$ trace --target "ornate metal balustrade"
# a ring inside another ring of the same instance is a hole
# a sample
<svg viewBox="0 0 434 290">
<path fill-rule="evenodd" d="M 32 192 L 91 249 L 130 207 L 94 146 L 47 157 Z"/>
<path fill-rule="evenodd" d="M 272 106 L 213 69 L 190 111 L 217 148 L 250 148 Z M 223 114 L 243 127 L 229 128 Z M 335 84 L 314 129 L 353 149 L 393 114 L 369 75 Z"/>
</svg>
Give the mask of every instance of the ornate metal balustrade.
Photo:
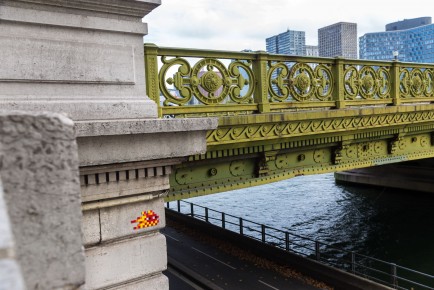
<svg viewBox="0 0 434 290">
<path fill-rule="evenodd" d="M 270 54 L 263 52 L 235 52 L 166 48 L 148 44 L 145 47 L 147 94 L 159 104 L 159 114 L 163 117 L 219 116 L 218 127 L 206 133 L 207 153 L 189 157 L 185 162 L 175 167 L 170 179 L 171 190 L 168 199 L 184 198 L 268 183 L 301 175 L 340 171 L 405 161 L 434 157 L 434 65 L 383 61 L 352 60 L 339 58 L 302 57 Z"/>
<path fill-rule="evenodd" d="M 409 63 L 354 60 L 339 58 L 317 58 L 269 54 L 264 52 L 236 52 L 170 48 L 161 48 L 151 44 L 145 44 L 145 52 L 147 91 L 148 96 L 160 105 L 160 116 L 188 117 L 195 116 L 220 116 L 289 111 L 294 110 L 346 108 L 350 106 L 397 105 L 404 103 L 434 102 L 434 65 Z"/>
</svg>

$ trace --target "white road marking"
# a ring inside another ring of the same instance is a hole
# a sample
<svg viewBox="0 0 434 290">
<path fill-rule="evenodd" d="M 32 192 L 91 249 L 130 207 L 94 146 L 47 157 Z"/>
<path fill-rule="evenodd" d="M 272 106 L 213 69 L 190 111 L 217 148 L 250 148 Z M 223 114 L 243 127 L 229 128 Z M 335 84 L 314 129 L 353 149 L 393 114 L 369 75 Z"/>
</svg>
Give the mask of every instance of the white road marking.
<svg viewBox="0 0 434 290">
<path fill-rule="evenodd" d="M 178 242 L 179 242 L 179 240 L 165 233 L 164 235 L 167 237 L 172 239 Z"/>
<path fill-rule="evenodd" d="M 206 256 L 219 262 L 224 265 L 225 265 L 230 268 L 234 270 L 236 270 L 236 268 L 222 261 L 218 260 L 218 259 L 211 256 L 193 247 L 190 247 L 194 250 Z"/>
<path fill-rule="evenodd" d="M 278 290 L 279 290 L 279 289 L 272 286 L 260 280 L 257 281 L 259 282 L 266 286 L 272 288 L 270 289 Z"/>
</svg>

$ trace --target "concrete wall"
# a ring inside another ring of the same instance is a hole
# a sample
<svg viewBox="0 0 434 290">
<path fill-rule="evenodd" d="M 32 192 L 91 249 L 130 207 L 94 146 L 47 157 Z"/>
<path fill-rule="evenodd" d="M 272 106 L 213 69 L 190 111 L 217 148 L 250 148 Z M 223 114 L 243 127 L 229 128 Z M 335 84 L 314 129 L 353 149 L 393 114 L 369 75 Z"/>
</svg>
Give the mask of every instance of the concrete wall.
<svg viewBox="0 0 434 290">
<path fill-rule="evenodd" d="M 160 0 L 70 0 L 66 1 L 52 0 L 2 0 L 0 4 L 0 63 L 0 108 L 5 109 L 64 112 L 74 120 L 83 120 L 153 118 L 157 116 L 156 104 L 146 97 L 144 69 L 143 37 L 147 32 L 147 25 L 142 22 L 142 18 L 160 4 Z"/>
<path fill-rule="evenodd" d="M 82 244 L 80 195 L 77 148 L 72 121 L 58 114 L 46 113 L 32 113 L 0 111 L 0 143 L 1 147 L 0 164 L 0 171 L 4 189 L 4 197 L 16 247 L 16 257 L 22 271 L 27 289 L 75 289 L 84 283 L 84 253 Z M 1 224 L 7 224 L 7 219 L 3 215 Z"/>
</svg>

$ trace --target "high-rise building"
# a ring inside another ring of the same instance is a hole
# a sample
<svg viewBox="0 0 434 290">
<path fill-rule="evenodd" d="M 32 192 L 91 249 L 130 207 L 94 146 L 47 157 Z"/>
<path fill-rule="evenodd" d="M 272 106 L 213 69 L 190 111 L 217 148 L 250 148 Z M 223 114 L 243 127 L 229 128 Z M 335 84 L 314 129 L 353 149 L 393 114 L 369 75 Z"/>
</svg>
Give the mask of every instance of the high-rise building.
<svg viewBox="0 0 434 290">
<path fill-rule="evenodd" d="M 266 51 L 270 53 L 280 54 L 295 55 L 303 56 L 306 54 L 305 35 L 305 31 L 296 31 L 287 29 L 287 31 L 274 36 L 270 37 L 266 39 Z"/>
<path fill-rule="evenodd" d="M 346 58 L 350 58 L 357 59 L 357 23 L 340 22 L 335 24 L 331 25 L 318 29 L 318 44 L 319 56 L 324 57 L 332 57 L 341 56 Z"/>
<path fill-rule="evenodd" d="M 311 56 L 315 57 L 319 56 L 318 46 L 308 45 L 306 45 L 306 56 Z"/>
<path fill-rule="evenodd" d="M 432 22 L 432 18 L 430 17 L 420 17 L 418 18 L 408 19 L 404 19 L 404 20 L 386 24 L 385 29 L 386 27 L 386 31 L 390 31 L 405 30 L 425 25 L 431 24 Z"/>
<path fill-rule="evenodd" d="M 434 26 L 430 17 L 420 17 L 422 18 L 408 19 L 392 23 L 386 25 L 386 31 L 382 32 L 368 33 L 359 38 L 360 58 L 372 60 L 391 60 L 395 58 L 407 62 L 434 63 Z"/>
</svg>

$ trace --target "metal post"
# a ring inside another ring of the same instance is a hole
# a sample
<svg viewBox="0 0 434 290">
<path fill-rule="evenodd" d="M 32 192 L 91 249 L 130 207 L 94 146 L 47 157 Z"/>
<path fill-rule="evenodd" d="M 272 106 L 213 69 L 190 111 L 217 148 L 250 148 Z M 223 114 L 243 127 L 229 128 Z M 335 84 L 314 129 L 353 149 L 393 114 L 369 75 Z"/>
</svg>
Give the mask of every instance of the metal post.
<svg viewBox="0 0 434 290">
<path fill-rule="evenodd" d="M 177 210 L 179 214 L 181 212 L 180 205 L 180 200 L 177 200 Z"/>
<path fill-rule="evenodd" d="M 262 242 L 265 243 L 265 237 L 266 239 L 265 234 L 265 224 L 264 226 L 262 223 L 261 228 Z"/>
<path fill-rule="evenodd" d="M 320 243 L 317 241 L 315 241 L 315 252 L 316 260 L 319 261 L 320 259 Z"/>
<path fill-rule="evenodd" d="M 267 73 L 268 53 L 264 52 L 265 51 L 261 51 L 257 53 L 257 59 L 253 61 L 253 73 L 255 77 L 255 92 L 254 97 L 255 101 L 258 105 L 258 109 L 260 113 L 270 112 L 271 108 L 270 107 L 270 103 L 268 99 L 268 86 L 270 85 L 268 82 Z"/>
<path fill-rule="evenodd" d="M 191 217 L 194 217 L 194 207 L 193 203 L 190 203 L 190 209 Z"/>
<path fill-rule="evenodd" d="M 392 263 L 391 264 L 391 282 L 394 288 L 396 288 L 398 286 L 397 275 L 397 271 L 396 264 Z"/>
<path fill-rule="evenodd" d="M 287 232 L 285 232 L 285 247 L 286 251 L 289 251 L 289 233 Z"/>
<path fill-rule="evenodd" d="M 344 59 L 343 59 L 339 57 L 335 57 L 335 62 L 332 69 L 333 76 L 335 80 L 335 84 L 333 89 L 334 99 L 336 104 L 336 108 L 338 109 L 342 109 L 346 107 L 344 95 L 345 89 L 344 78 Z"/>
<path fill-rule="evenodd" d="M 242 237 L 243 235 L 243 220 L 240 216 L 239 221 L 239 233 Z"/>
<path fill-rule="evenodd" d="M 145 68 L 146 90 L 147 95 L 150 99 L 155 101 L 157 105 L 158 111 L 158 116 L 162 118 L 162 108 L 160 102 L 160 94 L 158 82 L 159 82 L 158 75 L 158 46 L 151 44 L 145 44 L 144 47 Z"/>
<path fill-rule="evenodd" d="M 355 273 L 356 265 L 356 257 L 355 252 L 351 252 L 351 270 L 353 274 Z"/>
<path fill-rule="evenodd" d="M 222 224 L 222 228 L 225 229 L 225 214 L 223 211 L 221 214 Z"/>
<path fill-rule="evenodd" d="M 391 80 L 390 84 L 391 88 L 390 95 L 393 101 L 393 105 L 400 105 L 401 101 L 400 96 L 400 86 L 401 82 L 400 75 L 400 63 L 395 60 L 392 64 L 392 65 L 390 73 Z"/>
<path fill-rule="evenodd" d="M 170 203 L 168 202 L 167 201 L 166 206 L 169 210 L 170 208 Z"/>
<path fill-rule="evenodd" d="M 205 207 L 205 221 L 208 222 L 209 222 L 208 209 L 209 208 Z"/>
</svg>

